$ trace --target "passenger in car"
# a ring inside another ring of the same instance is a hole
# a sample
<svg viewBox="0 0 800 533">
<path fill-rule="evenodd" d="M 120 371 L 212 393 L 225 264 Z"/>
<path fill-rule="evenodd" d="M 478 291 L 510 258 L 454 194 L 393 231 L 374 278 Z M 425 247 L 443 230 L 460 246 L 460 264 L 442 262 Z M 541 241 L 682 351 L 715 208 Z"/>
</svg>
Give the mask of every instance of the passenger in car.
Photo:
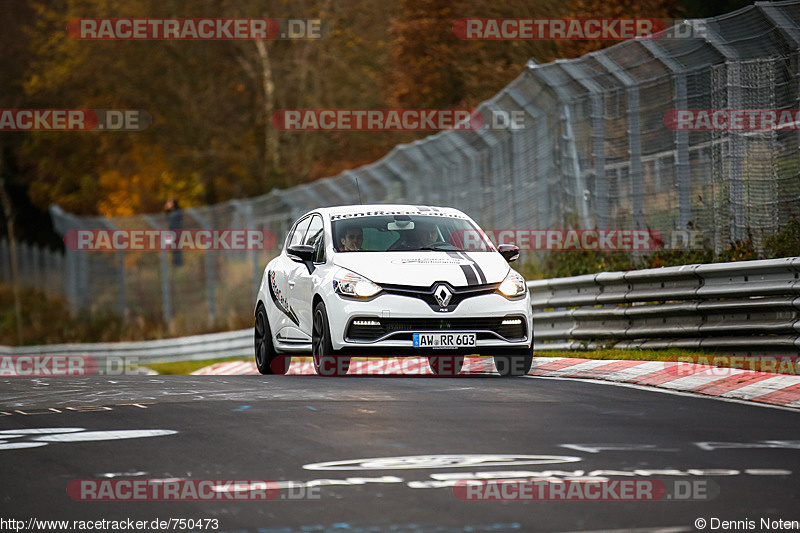
<svg viewBox="0 0 800 533">
<path fill-rule="evenodd" d="M 420 247 L 428 246 L 441 241 L 436 225 L 429 223 L 421 222 L 416 224 L 415 230 L 415 239 Z"/>
</svg>

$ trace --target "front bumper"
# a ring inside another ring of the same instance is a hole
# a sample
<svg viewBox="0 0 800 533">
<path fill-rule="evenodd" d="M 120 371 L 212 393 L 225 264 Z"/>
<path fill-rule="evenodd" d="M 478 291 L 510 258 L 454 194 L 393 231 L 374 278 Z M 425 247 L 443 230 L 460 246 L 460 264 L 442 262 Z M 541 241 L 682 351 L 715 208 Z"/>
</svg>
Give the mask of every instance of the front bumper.
<svg viewBox="0 0 800 533">
<path fill-rule="evenodd" d="M 441 355 L 461 353 L 500 353 L 504 350 L 530 348 L 532 338 L 532 313 L 528 296 L 518 300 L 510 300 L 499 294 L 486 294 L 469 298 L 461 302 L 453 312 L 436 312 L 423 300 L 392 294 L 382 294 L 368 301 L 351 300 L 335 296 L 334 301 L 327 303 L 333 348 L 355 353 L 373 353 L 377 355 L 410 355 L 433 352 Z M 476 346 L 471 348 L 434 350 L 414 348 L 411 334 L 420 332 L 476 332 Z"/>
</svg>

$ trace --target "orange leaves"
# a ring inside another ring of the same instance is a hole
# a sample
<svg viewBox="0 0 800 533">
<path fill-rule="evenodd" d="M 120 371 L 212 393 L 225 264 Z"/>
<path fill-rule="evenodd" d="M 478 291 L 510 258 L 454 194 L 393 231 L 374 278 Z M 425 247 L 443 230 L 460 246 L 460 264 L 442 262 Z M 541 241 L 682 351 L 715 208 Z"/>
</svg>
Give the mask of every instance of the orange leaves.
<svg viewBox="0 0 800 533">
<path fill-rule="evenodd" d="M 676 16 L 677 10 L 677 0 L 621 0 L 613 2 L 608 2 L 604 0 L 573 0 L 568 3 L 569 16 L 575 18 L 611 18 L 618 19 L 657 18 L 670 18 Z M 573 58 L 614 45 L 621 41 L 608 41 L 577 40 L 573 41 L 558 41 L 558 52 L 562 58 Z"/>
<path fill-rule="evenodd" d="M 99 177 L 99 182 L 104 194 L 98 204 L 99 214 L 106 216 L 127 216 L 144 212 L 157 212 L 163 210 L 164 201 L 171 197 L 178 198 L 183 206 L 189 206 L 202 203 L 203 189 L 193 175 L 179 175 L 170 168 L 165 159 L 163 150 L 159 147 L 148 147 L 138 144 L 121 157 L 117 168 L 102 171 Z"/>
</svg>

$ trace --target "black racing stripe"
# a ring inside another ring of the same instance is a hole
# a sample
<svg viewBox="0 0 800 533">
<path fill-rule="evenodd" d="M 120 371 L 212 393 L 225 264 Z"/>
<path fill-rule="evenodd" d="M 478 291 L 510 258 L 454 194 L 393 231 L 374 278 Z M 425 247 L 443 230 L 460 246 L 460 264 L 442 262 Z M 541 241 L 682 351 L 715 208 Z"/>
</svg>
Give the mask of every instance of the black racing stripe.
<svg viewBox="0 0 800 533">
<path fill-rule="evenodd" d="M 467 281 L 467 285 L 475 285 L 478 281 L 478 276 L 475 275 L 475 272 L 470 265 L 457 265 L 461 267 L 461 272 L 464 272 L 464 277 Z M 446 252 L 449 256 L 460 261 L 465 260 L 456 252 Z"/>
<path fill-rule="evenodd" d="M 459 264 L 460 267 L 465 276 L 466 281 L 468 285 L 473 285 L 478 283 L 478 279 L 473 268 L 469 265 Z M 456 259 L 463 260 L 463 257 L 455 251 L 447 251 L 448 256 Z"/>
<path fill-rule="evenodd" d="M 468 285 L 473 285 L 477 284 L 478 279 L 470 265 L 460 265 L 462 270 L 463 271 Z"/>
<path fill-rule="evenodd" d="M 477 282 L 478 275 L 483 273 L 481 272 L 473 260 L 464 253 L 458 252 L 461 259 L 463 260 L 470 261 L 470 264 L 466 266 L 472 271 L 475 276 Z M 484 284 L 485 282 L 485 276 L 484 279 Z"/>
<path fill-rule="evenodd" d="M 487 283 L 487 279 L 478 262 L 471 258 L 467 253 L 463 253 L 464 256 L 471 261 L 472 261 L 473 265 L 472 265 L 475 269 L 482 285 Z"/>
</svg>

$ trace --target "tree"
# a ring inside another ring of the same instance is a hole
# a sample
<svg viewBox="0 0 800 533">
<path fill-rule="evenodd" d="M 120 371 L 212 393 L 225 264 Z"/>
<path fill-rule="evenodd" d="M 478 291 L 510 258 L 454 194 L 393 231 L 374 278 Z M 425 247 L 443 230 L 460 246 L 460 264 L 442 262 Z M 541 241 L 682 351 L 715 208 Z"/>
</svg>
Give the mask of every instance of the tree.
<svg viewBox="0 0 800 533">
<path fill-rule="evenodd" d="M 485 41 L 459 39 L 453 32 L 453 24 L 461 18 L 542 18 L 563 16 L 563 4 L 553 0 L 532 3 L 524 0 L 513 0 L 502 3 L 484 0 L 456 3 L 439 0 L 401 0 L 399 14 L 391 23 L 391 52 L 392 68 L 387 77 L 385 88 L 387 99 L 393 106 L 424 108 L 470 108 L 491 97 L 521 73 L 529 58 L 534 57 L 541 62 L 556 58 L 554 43 L 547 41 L 523 40 Z"/>
<path fill-rule="evenodd" d="M 664 19 L 677 17 L 679 13 L 676 0 L 620 0 L 613 2 L 607 2 L 603 0 L 571 0 L 568 4 L 571 18 L 599 18 L 620 19 L 649 18 Z M 566 58 L 573 58 L 617 44 L 622 41 L 580 40 L 563 40 L 558 42 L 558 50 L 561 57 Z"/>
</svg>

